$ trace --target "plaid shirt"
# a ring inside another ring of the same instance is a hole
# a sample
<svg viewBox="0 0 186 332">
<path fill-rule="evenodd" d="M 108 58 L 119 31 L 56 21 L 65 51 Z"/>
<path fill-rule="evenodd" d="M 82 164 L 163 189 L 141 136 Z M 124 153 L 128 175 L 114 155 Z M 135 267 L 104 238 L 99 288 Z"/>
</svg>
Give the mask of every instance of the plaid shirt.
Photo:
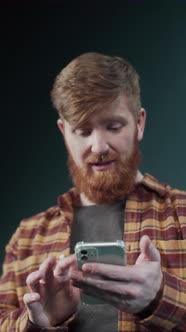
<svg viewBox="0 0 186 332">
<path fill-rule="evenodd" d="M 141 236 L 145 234 L 149 235 L 154 244 L 158 249 L 161 255 L 161 263 L 164 276 L 164 291 L 158 306 L 147 318 L 143 319 L 124 312 L 119 312 L 118 321 L 118 332 L 173 331 L 186 331 L 186 193 L 172 188 L 159 182 L 150 175 L 146 174 L 141 182 L 137 184 L 135 190 L 127 199 L 124 218 L 125 224 L 124 238 L 127 254 L 127 261 L 130 266 L 134 264 L 140 252 L 139 243 Z M 25 281 L 27 276 L 39 266 L 47 256 L 52 255 L 58 257 L 62 254 L 69 255 L 71 227 L 73 220 L 73 208 L 76 204 L 78 196 L 74 188 L 63 195 L 59 196 L 58 205 L 21 222 L 6 248 L 6 255 L 3 267 L 3 274 L 0 281 L 0 332 L 56 331 L 68 331 L 68 327 L 64 326 L 51 329 L 42 329 L 36 326 L 29 327 L 27 313 L 23 301 L 23 296 L 28 290 Z"/>
</svg>

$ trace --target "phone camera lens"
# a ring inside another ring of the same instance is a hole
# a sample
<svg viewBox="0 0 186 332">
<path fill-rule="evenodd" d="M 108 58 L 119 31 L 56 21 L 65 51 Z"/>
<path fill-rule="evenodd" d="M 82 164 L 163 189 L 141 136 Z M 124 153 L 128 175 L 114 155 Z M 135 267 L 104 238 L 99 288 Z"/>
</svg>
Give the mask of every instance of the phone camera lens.
<svg viewBox="0 0 186 332">
<path fill-rule="evenodd" d="M 81 253 L 82 255 L 86 255 L 87 254 L 87 250 L 82 250 Z"/>
<path fill-rule="evenodd" d="M 88 260 L 88 257 L 87 256 L 83 256 L 80 258 L 84 261 Z"/>
</svg>

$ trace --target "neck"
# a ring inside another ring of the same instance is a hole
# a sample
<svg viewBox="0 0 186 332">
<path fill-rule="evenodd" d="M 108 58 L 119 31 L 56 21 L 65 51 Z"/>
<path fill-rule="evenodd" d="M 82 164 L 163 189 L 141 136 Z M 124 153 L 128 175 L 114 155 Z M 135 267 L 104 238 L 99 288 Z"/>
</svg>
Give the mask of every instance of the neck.
<svg viewBox="0 0 186 332">
<path fill-rule="evenodd" d="M 81 206 L 89 206 L 96 205 L 96 203 L 92 201 L 89 200 L 83 192 L 82 194 L 81 192 L 80 197 Z M 138 170 L 137 172 L 135 184 L 136 182 L 136 184 L 142 181 L 143 177 L 142 173 Z"/>
</svg>

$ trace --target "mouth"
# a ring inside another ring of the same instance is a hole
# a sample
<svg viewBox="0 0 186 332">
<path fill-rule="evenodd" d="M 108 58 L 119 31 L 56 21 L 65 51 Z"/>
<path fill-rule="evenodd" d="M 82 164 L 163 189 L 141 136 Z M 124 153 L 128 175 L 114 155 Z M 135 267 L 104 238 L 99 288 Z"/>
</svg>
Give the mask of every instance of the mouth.
<svg viewBox="0 0 186 332">
<path fill-rule="evenodd" d="M 114 160 L 108 160 L 110 161 L 98 162 L 94 163 L 90 163 L 91 168 L 95 171 L 103 171 L 108 170 L 112 168 L 114 163 Z"/>
</svg>

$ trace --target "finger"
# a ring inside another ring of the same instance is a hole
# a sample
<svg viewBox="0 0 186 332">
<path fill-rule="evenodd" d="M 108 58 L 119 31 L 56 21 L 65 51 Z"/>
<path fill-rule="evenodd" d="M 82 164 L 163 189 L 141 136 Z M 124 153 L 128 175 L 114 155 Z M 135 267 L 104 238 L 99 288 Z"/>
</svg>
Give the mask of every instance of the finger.
<svg viewBox="0 0 186 332">
<path fill-rule="evenodd" d="M 40 301 L 40 295 L 37 293 L 35 293 L 31 292 L 33 293 L 28 293 L 24 294 L 23 299 L 24 302 L 26 306 L 28 306 L 32 303 Z"/>
<path fill-rule="evenodd" d="M 155 261 L 160 262 L 160 256 L 159 252 L 151 241 L 149 237 L 146 235 L 144 235 L 140 240 L 140 247 L 142 255 L 144 260 L 149 261 Z"/>
<path fill-rule="evenodd" d="M 39 270 L 35 271 L 28 275 L 28 276 L 26 280 L 27 285 L 29 289 L 31 292 L 35 292 L 39 293 L 40 287 L 40 279 L 41 281 L 44 277 L 43 271 L 42 270 Z"/>
<path fill-rule="evenodd" d="M 62 279 L 61 280 L 61 281 L 69 279 L 69 273 L 71 270 L 76 268 L 76 262 L 75 255 L 70 255 L 66 257 L 61 257 L 60 259 L 56 265 L 54 271 L 54 276 Z"/>
<path fill-rule="evenodd" d="M 27 309 L 28 313 L 28 315 L 31 322 L 33 318 L 33 314 L 35 310 L 36 313 L 37 305 L 38 301 L 39 303 L 40 297 L 38 293 L 25 293 L 23 297 L 23 301 Z M 36 306 L 36 310 L 35 308 Z"/>
<path fill-rule="evenodd" d="M 114 291 L 119 285 L 119 287 L 124 284 L 117 281 L 109 280 L 102 279 L 93 275 L 93 276 L 90 274 L 78 272 L 74 271 L 73 273 L 72 271 L 72 279 L 75 286 L 85 289 L 86 287 L 86 292 L 89 288 L 89 286 L 92 287 L 97 288 L 101 290 L 109 290 Z"/>
<path fill-rule="evenodd" d="M 53 270 L 55 266 L 56 262 L 56 258 L 53 256 L 49 257 L 47 257 L 40 266 L 39 268 L 40 272 L 41 270 L 43 274 L 43 279 L 39 282 L 44 283 L 50 282 L 50 281 L 53 277 Z"/>
<path fill-rule="evenodd" d="M 91 274 L 92 279 L 94 275 L 96 279 L 98 276 L 99 278 L 100 279 L 116 281 L 129 282 L 134 278 L 134 274 L 133 267 L 127 267 L 115 265 L 98 263 L 85 263 L 82 267 L 82 272 L 87 273 Z M 78 273 L 82 273 L 79 271 L 75 271 L 71 273 L 75 275 L 78 275 Z"/>
<path fill-rule="evenodd" d="M 83 293 L 100 298 L 100 299 L 104 300 L 109 303 L 114 304 L 118 303 L 121 299 L 125 298 L 126 299 L 131 299 L 136 297 L 138 287 L 137 287 L 134 283 L 132 287 L 130 287 L 129 283 L 125 283 L 111 280 L 105 280 L 97 278 L 97 279 L 83 273 L 78 273 L 74 272 L 73 275 L 73 286 L 82 289 Z"/>
<path fill-rule="evenodd" d="M 49 326 L 50 323 L 49 320 L 45 314 L 43 314 L 43 306 L 40 302 L 40 295 L 37 293 L 26 293 L 25 295 L 24 293 L 23 300 L 24 302 L 28 312 L 28 316 L 30 321 L 37 325 L 45 326 Z"/>
</svg>

